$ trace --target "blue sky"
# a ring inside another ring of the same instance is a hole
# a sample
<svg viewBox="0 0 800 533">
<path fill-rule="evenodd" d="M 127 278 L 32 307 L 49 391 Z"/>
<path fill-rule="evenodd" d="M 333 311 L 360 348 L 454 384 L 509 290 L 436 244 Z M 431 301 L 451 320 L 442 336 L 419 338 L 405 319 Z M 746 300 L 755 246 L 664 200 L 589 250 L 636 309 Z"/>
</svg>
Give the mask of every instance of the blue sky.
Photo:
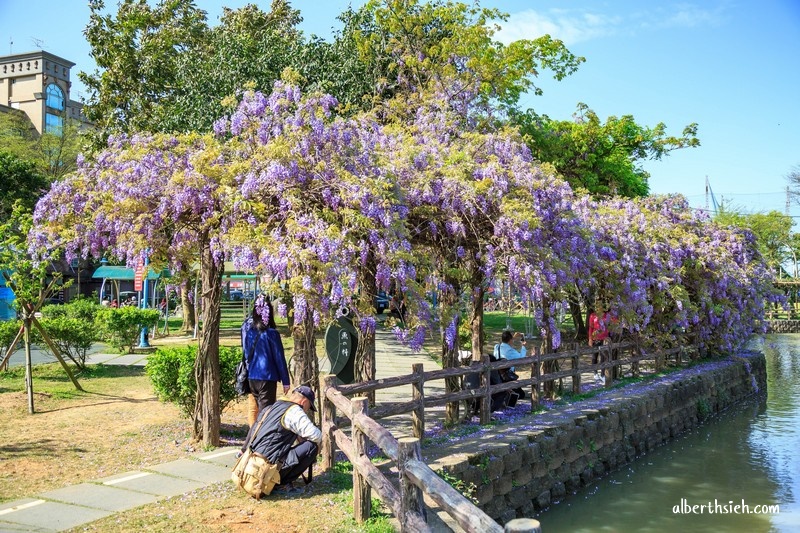
<svg viewBox="0 0 800 533">
<path fill-rule="evenodd" d="M 699 123 L 700 148 L 676 151 L 661 161 L 647 163 L 652 193 L 683 193 L 695 207 L 705 207 L 705 177 L 709 178 L 716 200 L 749 212 L 785 209 L 787 175 L 794 167 L 800 168 L 800 2 L 796 0 L 766 0 L 756 1 L 714 0 L 690 2 L 655 1 L 627 1 L 483 0 L 483 7 L 497 7 L 511 16 L 498 36 L 501 41 L 537 37 L 546 33 L 563 40 L 572 52 L 587 59 L 578 72 L 558 83 L 542 73 L 538 81 L 545 95 L 523 97 L 523 106 L 558 119 L 569 119 L 580 101 L 587 104 L 602 118 L 632 114 L 638 123 L 652 127 L 663 121 L 671 134 L 678 135 L 687 123 Z M 73 100 L 82 89 L 75 75 L 95 68 L 82 34 L 90 11 L 83 0 L 0 0 L 0 55 L 9 54 L 11 39 L 15 53 L 41 48 L 75 62 Z M 339 27 L 335 18 L 350 2 L 338 0 L 296 0 L 291 4 L 303 13 L 303 31 L 329 37 L 332 27 Z M 216 24 L 222 5 L 235 8 L 253 2 L 269 10 L 269 0 L 196 0 L 197 5 L 208 12 L 209 21 Z M 800 207 L 793 205 L 790 213 L 800 221 Z M 107 0 L 106 5 L 115 10 L 116 0 Z"/>
</svg>

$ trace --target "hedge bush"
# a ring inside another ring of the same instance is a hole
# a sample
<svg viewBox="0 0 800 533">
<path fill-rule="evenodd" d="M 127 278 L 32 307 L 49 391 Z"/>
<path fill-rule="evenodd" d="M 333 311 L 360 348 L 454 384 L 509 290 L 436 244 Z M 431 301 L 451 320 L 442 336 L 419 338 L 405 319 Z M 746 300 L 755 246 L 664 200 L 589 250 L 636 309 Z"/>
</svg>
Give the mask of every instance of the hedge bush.
<svg viewBox="0 0 800 533">
<path fill-rule="evenodd" d="M 89 350 L 97 339 L 96 330 L 94 323 L 79 319 L 66 316 L 57 316 L 53 317 L 44 317 L 38 321 L 61 354 L 69 359 L 80 369 L 85 369 L 86 356 Z M 42 348 L 50 352 L 50 347 L 43 340 L 37 328 L 32 329 L 34 342 Z"/>
<path fill-rule="evenodd" d="M 43 317 L 48 318 L 65 317 L 85 321 L 90 323 L 94 322 L 97 314 L 103 307 L 90 298 L 80 297 L 66 304 L 60 305 L 46 305 L 41 310 Z"/>
<path fill-rule="evenodd" d="M 182 347 L 167 347 L 159 348 L 152 354 L 148 358 L 145 370 L 153 385 L 155 393 L 161 401 L 176 403 L 186 417 L 193 417 L 197 389 L 194 374 L 194 368 L 198 350 L 197 345 Z M 232 401 L 238 397 L 234 389 L 235 373 L 235 367 L 242 357 L 241 348 L 220 346 L 220 403 L 222 410 Z"/>
<path fill-rule="evenodd" d="M 121 352 L 125 350 L 131 353 L 140 336 L 140 331 L 142 327 L 154 328 L 159 318 L 159 311 L 155 309 L 142 309 L 134 307 L 110 308 L 99 307 L 95 316 L 95 323 L 102 338 L 114 348 Z"/>
<path fill-rule="evenodd" d="M 8 321 L 0 321 L 0 351 L 0 361 L 1 361 L 10 344 L 15 338 L 22 323 L 18 320 L 10 320 Z"/>
</svg>

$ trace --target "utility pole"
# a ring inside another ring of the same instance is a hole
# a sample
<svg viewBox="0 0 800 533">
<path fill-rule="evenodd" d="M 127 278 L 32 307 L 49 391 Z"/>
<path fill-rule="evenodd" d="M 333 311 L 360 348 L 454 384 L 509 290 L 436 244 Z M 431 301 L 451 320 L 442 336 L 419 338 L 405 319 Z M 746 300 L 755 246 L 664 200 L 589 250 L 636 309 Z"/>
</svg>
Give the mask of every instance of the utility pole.
<svg viewBox="0 0 800 533">
<path fill-rule="evenodd" d="M 786 196 L 785 211 L 785 215 L 788 216 L 790 215 L 790 199 L 791 195 L 790 194 L 790 187 L 786 185 Z"/>
</svg>

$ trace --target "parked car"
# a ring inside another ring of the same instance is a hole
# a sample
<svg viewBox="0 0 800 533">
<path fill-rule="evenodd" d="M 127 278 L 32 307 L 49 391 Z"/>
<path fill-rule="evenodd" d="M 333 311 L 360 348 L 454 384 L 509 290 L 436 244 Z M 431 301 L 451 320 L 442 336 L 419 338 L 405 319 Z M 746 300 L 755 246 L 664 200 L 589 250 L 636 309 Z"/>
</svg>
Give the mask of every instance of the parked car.
<svg viewBox="0 0 800 533">
<path fill-rule="evenodd" d="M 240 290 L 231 290 L 229 294 L 228 300 L 231 301 L 242 301 L 244 298 L 244 293 Z"/>
<path fill-rule="evenodd" d="M 389 308 L 390 298 L 387 293 L 383 291 L 379 291 L 375 297 L 375 309 L 377 314 L 381 314 Z"/>
</svg>

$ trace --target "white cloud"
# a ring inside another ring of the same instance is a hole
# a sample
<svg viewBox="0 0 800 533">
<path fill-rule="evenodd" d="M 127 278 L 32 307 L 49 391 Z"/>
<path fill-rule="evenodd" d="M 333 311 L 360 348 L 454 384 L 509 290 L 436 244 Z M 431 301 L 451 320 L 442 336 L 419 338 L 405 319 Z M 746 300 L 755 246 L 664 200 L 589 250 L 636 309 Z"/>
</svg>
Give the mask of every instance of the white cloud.
<svg viewBox="0 0 800 533">
<path fill-rule="evenodd" d="M 511 14 L 506 22 L 501 22 L 502 28 L 497 35 L 497 39 L 505 43 L 521 39 L 534 39 L 545 34 L 560 40 L 569 45 L 615 33 L 616 29 L 620 22 L 619 17 L 610 17 L 596 13 L 583 13 L 561 10 L 551 10 L 546 14 L 531 10 L 527 10 Z"/>
<path fill-rule="evenodd" d="M 495 37 L 504 44 L 520 39 L 534 39 L 545 34 L 561 40 L 568 46 L 577 43 L 612 35 L 622 32 L 631 33 L 662 28 L 712 26 L 717 26 L 726 20 L 729 6 L 728 2 L 723 1 L 715 5 L 702 7 L 689 3 L 677 3 L 670 5 L 618 14 L 609 14 L 561 9 L 553 9 L 543 12 L 530 9 L 510 14 L 507 22 L 500 22 L 502 28 Z"/>
<path fill-rule="evenodd" d="M 656 15 L 660 15 L 654 22 L 654 26 L 669 27 L 686 27 L 709 26 L 719 26 L 727 17 L 726 12 L 728 7 L 724 4 L 719 4 L 713 8 L 702 7 L 692 4 L 676 4 L 671 11 L 663 12 Z"/>
</svg>

